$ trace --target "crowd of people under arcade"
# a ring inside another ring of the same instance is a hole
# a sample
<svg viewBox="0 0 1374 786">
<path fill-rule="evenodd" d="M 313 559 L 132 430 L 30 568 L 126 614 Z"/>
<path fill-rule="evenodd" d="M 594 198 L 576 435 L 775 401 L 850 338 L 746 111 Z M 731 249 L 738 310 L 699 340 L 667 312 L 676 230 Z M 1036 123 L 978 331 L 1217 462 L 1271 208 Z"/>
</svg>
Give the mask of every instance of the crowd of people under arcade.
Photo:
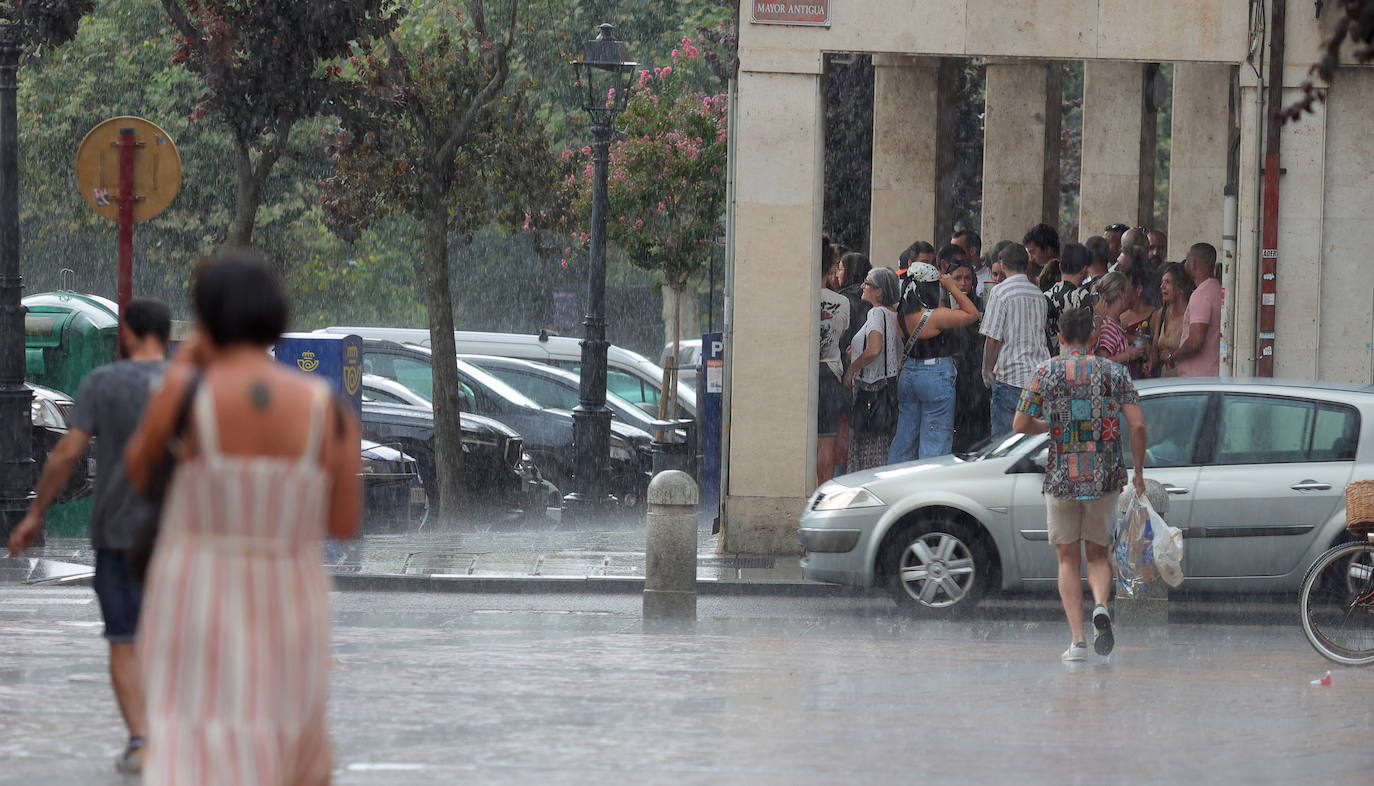
<svg viewBox="0 0 1374 786">
<path fill-rule="evenodd" d="M 817 478 L 819 484 L 838 474 L 969 450 L 989 438 L 1008 434 L 1023 389 L 1039 364 L 1059 354 L 1058 319 L 1068 309 L 1087 306 L 1094 310 L 1094 352 L 1126 367 L 1133 379 L 1219 374 L 1222 293 L 1215 246 L 1195 242 L 1182 261 L 1165 260 L 1167 236 L 1161 231 L 1115 223 L 1083 243 L 1061 243 L 1057 230 L 1044 223 L 1032 227 L 1019 242 L 1001 239 L 986 255 L 978 233 L 961 229 L 942 248 L 917 240 L 887 266 L 876 266 L 864 255 L 822 239 Z"/>
</svg>

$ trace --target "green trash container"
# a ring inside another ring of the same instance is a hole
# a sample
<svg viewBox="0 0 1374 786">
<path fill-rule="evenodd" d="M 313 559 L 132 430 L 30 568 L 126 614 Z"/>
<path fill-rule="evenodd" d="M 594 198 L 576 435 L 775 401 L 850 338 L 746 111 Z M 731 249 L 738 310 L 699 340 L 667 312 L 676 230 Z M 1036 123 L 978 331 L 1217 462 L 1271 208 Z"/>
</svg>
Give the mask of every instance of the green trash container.
<svg viewBox="0 0 1374 786">
<path fill-rule="evenodd" d="M 116 360 L 118 305 L 102 297 L 68 292 L 51 292 L 26 296 L 22 302 L 28 308 L 25 321 L 26 381 L 62 391 L 74 398 L 82 380 L 93 368 Z M 45 530 L 48 537 L 87 537 L 92 500 L 88 497 L 52 506 L 45 519 Z"/>
</svg>

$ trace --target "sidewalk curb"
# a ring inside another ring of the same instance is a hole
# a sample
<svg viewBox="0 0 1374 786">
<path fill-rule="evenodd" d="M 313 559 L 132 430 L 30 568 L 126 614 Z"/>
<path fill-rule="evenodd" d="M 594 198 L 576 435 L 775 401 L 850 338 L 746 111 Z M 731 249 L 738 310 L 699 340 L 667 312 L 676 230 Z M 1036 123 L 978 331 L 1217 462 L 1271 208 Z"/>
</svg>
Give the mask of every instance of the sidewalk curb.
<svg viewBox="0 0 1374 786">
<path fill-rule="evenodd" d="M 410 575 L 388 574 L 336 574 L 331 576 L 335 589 L 342 591 L 500 593 L 573 593 L 586 594 L 643 593 L 646 579 L 639 577 Z M 756 581 L 699 579 L 696 586 L 698 595 L 715 596 L 757 596 L 834 597 L 844 593 L 844 588 L 838 585 L 806 581 L 760 580 Z"/>
</svg>

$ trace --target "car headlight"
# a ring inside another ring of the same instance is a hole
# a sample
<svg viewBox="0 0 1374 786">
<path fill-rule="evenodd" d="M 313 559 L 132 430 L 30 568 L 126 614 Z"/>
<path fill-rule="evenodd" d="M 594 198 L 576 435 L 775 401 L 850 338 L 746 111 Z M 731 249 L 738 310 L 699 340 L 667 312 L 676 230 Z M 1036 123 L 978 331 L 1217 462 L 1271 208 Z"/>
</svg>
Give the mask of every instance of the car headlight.
<svg viewBox="0 0 1374 786">
<path fill-rule="evenodd" d="M 863 488 L 846 488 L 838 492 L 820 496 L 815 502 L 812 509 L 818 511 L 825 511 L 884 506 L 884 502 L 875 495 Z"/>
<path fill-rule="evenodd" d="M 62 428 L 65 426 L 58 418 L 52 408 L 45 404 L 42 400 L 36 398 L 31 401 L 31 417 L 32 425 L 36 427 Z"/>
</svg>

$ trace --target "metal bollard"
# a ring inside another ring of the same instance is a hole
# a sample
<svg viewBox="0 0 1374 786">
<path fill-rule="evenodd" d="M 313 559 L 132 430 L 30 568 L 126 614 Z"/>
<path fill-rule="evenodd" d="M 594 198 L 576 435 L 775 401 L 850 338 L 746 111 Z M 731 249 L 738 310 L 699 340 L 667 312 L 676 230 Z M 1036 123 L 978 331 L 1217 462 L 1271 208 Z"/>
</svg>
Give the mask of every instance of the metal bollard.
<svg viewBox="0 0 1374 786">
<path fill-rule="evenodd" d="M 646 625 L 662 622 L 694 623 L 696 618 L 696 568 L 698 488 L 690 475 L 680 470 L 669 470 L 656 474 L 647 490 L 646 559 L 645 589 L 643 595 L 643 617 Z"/>
</svg>

